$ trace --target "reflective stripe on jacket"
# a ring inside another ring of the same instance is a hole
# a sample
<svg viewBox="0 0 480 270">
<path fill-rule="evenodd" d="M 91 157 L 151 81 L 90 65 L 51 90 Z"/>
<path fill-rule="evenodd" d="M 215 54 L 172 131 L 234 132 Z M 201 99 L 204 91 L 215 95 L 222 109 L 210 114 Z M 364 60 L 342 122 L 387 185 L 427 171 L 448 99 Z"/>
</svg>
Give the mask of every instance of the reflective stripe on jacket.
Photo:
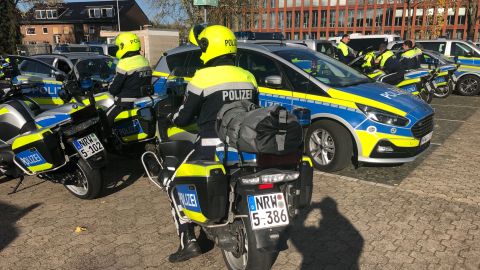
<svg viewBox="0 0 480 270">
<path fill-rule="evenodd" d="M 112 83 L 109 88 L 109 92 L 113 95 L 123 98 L 135 98 L 142 97 L 141 87 L 151 84 L 152 71 L 149 64 L 148 60 L 144 57 L 138 54 L 130 57 L 125 57 L 119 60 L 116 69 L 116 74 L 114 78 Z"/>
<path fill-rule="evenodd" d="M 185 126 L 191 124 L 196 118 L 196 121 L 201 133 L 206 132 L 206 129 L 214 128 L 214 126 L 218 112 L 224 104 L 239 100 L 246 100 L 257 101 L 257 84 L 255 78 L 250 72 L 238 67 L 229 65 L 220 65 L 197 70 L 194 76 L 187 86 L 187 96 L 185 101 L 173 118 L 174 124 L 178 126 Z"/>
</svg>

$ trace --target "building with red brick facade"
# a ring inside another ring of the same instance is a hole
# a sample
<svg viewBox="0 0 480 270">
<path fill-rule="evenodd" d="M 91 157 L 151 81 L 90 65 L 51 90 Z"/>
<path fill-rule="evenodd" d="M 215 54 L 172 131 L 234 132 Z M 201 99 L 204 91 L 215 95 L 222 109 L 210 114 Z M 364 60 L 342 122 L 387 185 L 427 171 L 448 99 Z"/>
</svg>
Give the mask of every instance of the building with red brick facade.
<svg viewBox="0 0 480 270">
<path fill-rule="evenodd" d="M 117 11 L 116 1 L 111 0 L 109 1 L 83 2 L 71 2 L 60 4 L 54 7 L 42 5 L 37 5 L 28 11 L 24 19 L 21 24 L 21 32 L 23 36 L 23 44 L 49 43 L 50 44 L 69 43 L 92 42 L 100 41 L 100 30 L 118 30 Z M 127 31 L 138 30 L 149 23 L 149 19 L 138 5 L 135 0 L 119 0 L 120 26 L 122 31 Z"/>
<path fill-rule="evenodd" d="M 396 0 L 251 0 L 258 2 L 258 6 L 247 8 L 251 11 L 244 14 L 240 29 L 261 32 L 284 32 L 286 39 L 326 38 L 348 33 L 379 34 L 397 34 L 403 37 L 407 32 L 407 19 L 411 13 L 411 38 L 420 39 L 427 39 L 442 36 L 449 38 L 467 39 L 467 0 L 453 1 L 443 0 L 411 1 L 410 13 L 408 10 L 406 0 Z M 474 25 L 475 30 L 474 41 L 480 40 L 478 21 Z M 443 1 L 443 5 L 439 4 Z"/>
</svg>

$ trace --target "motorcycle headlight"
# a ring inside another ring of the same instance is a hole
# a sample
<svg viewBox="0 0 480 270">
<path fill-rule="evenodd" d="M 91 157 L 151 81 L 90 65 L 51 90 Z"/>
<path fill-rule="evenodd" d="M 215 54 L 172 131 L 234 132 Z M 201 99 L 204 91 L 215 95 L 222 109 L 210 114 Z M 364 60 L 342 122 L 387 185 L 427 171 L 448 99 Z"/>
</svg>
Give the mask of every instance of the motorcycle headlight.
<svg viewBox="0 0 480 270">
<path fill-rule="evenodd" d="M 377 108 L 364 105 L 360 104 L 356 104 L 359 109 L 370 119 L 376 122 L 378 122 L 384 124 L 398 126 L 407 126 L 409 123 L 409 119 Z"/>
</svg>

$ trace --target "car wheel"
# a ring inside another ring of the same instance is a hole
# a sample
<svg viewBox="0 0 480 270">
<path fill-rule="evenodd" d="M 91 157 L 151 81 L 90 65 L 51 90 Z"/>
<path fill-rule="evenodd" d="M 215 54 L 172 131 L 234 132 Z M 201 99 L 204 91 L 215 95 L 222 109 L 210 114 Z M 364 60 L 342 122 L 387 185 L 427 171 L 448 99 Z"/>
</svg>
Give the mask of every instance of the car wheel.
<svg viewBox="0 0 480 270">
<path fill-rule="evenodd" d="M 459 93 L 460 94 L 466 96 L 470 96 L 477 95 L 480 91 L 480 78 L 474 75 L 465 75 L 458 80 L 457 85 L 457 89 L 456 89 Z"/>
<path fill-rule="evenodd" d="M 311 158 L 315 167 L 319 170 L 329 172 L 337 171 L 343 169 L 350 163 L 353 152 L 353 143 L 349 132 L 346 128 L 335 122 L 330 120 L 320 120 L 313 123 L 308 130 L 306 138 L 306 152 Z"/>
</svg>

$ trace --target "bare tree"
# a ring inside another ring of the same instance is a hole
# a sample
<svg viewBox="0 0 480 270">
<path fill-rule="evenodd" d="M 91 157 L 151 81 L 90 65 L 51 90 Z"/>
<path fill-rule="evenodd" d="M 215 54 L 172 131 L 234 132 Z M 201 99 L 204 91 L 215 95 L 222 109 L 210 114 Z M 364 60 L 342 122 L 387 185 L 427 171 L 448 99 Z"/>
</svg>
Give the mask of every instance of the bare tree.
<svg viewBox="0 0 480 270">
<path fill-rule="evenodd" d="M 478 11 L 478 0 L 468 0 L 466 9 L 467 29 L 467 40 L 473 40 L 474 38 L 475 30 L 475 26 L 478 20 L 479 20 Z"/>
</svg>

